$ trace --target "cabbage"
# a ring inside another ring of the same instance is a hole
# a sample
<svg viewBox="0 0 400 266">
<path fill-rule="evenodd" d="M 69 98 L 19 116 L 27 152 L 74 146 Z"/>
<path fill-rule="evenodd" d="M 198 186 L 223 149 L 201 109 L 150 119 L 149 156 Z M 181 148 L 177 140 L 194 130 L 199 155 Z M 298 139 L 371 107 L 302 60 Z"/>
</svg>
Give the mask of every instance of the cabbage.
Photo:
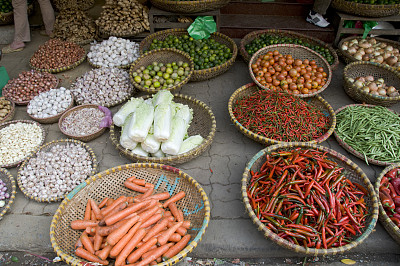
<svg viewBox="0 0 400 266">
<path fill-rule="evenodd" d="M 135 149 L 134 148 L 131 152 L 138 155 L 146 157 L 149 157 L 149 155 L 146 151 L 145 152 L 142 148 L 140 144 L 138 144 Z"/>
<path fill-rule="evenodd" d="M 149 153 L 153 153 L 157 152 L 160 148 L 161 143 L 154 137 L 154 135 L 149 133 L 146 137 L 144 141 L 141 144 L 142 149 L 145 151 Z"/>
<path fill-rule="evenodd" d="M 193 116 L 193 110 L 186 105 L 180 104 L 181 105 L 177 105 L 176 110 L 175 116 L 181 117 L 185 122 L 188 126 L 192 120 Z"/>
<path fill-rule="evenodd" d="M 161 90 L 154 94 L 152 98 L 152 103 L 154 107 L 158 106 L 158 105 L 163 103 L 167 104 L 171 104 L 172 100 L 174 96 L 172 94 L 169 90 Z"/>
<path fill-rule="evenodd" d="M 125 103 L 113 117 L 113 121 L 115 125 L 120 127 L 124 124 L 125 120 L 130 113 L 135 112 L 135 111 L 139 104 L 143 102 L 143 99 L 141 98 L 133 98 L 133 97 L 126 103 Z"/>
<path fill-rule="evenodd" d="M 194 135 L 196 136 L 192 136 L 184 140 L 182 144 L 178 153 L 178 154 L 182 154 L 194 149 L 200 145 L 203 141 L 203 137 L 200 135 Z"/>
<path fill-rule="evenodd" d="M 171 130 L 172 110 L 171 105 L 166 103 L 162 103 L 155 108 L 154 117 L 154 138 L 161 142 L 167 140 L 170 136 Z"/>
<path fill-rule="evenodd" d="M 130 150 L 134 149 L 137 145 L 138 144 L 137 142 L 130 139 L 128 135 L 128 132 L 127 127 L 128 129 L 131 122 L 132 124 L 133 117 L 133 113 L 129 114 L 125 121 L 124 125 L 123 123 L 121 134 L 120 141 L 121 146 L 125 148 Z"/>
<path fill-rule="evenodd" d="M 172 155 L 177 155 L 180 149 L 182 143 L 187 131 L 188 126 L 187 125 L 185 121 L 181 117 L 177 116 L 176 116 L 172 119 L 171 128 L 171 134 L 168 140 L 167 140 L 161 144 L 161 148 L 164 153 Z"/>
<path fill-rule="evenodd" d="M 134 120 L 133 121 L 128 128 L 128 135 L 133 141 L 142 142 L 144 141 L 148 133 L 150 128 L 153 123 L 154 113 L 154 108 L 151 104 L 150 101 L 143 101 L 137 108 L 133 115 Z"/>
<path fill-rule="evenodd" d="M 151 153 L 152 157 L 156 157 L 158 158 L 162 157 L 166 157 L 165 153 L 160 149 L 154 153 Z"/>
</svg>

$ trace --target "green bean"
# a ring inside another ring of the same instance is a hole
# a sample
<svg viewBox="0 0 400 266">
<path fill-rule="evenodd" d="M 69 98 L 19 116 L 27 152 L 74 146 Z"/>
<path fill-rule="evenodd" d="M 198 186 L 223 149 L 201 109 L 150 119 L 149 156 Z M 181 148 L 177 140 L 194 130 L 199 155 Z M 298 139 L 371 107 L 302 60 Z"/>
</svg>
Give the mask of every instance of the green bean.
<svg viewBox="0 0 400 266">
<path fill-rule="evenodd" d="M 368 164 L 367 158 L 387 162 L 395 162 L 400 161 L 400 118 L 397 114 L 382 106 L 368 106 L 356 105 L 345 108 L 337 114 L 336 132 L 341 139 L 355 150 L 362 154 L 367 164 Z"/>
</svg>

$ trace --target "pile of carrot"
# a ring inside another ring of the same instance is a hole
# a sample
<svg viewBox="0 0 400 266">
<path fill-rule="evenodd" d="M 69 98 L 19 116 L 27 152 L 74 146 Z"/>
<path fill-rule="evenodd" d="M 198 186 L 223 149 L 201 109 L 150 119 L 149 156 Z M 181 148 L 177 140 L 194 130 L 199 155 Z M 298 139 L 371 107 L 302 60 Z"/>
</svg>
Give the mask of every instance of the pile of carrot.
<svg viewBox="0 0 400 266">
<path fill-rule="evenodd" d="M 154 194 L 154 185 L 134 176 L 127 179 L 124 183 L 126 187 L 136 192 L 143 193 L 136 196 L 121 196 L 117 199 L 105 198 L 98 204 L 92 199 L 88 200 L 83 220 L 75 220 L 71 222 L 71 229 L 84 230 L 75 245 L 75 255 L 89 261 L 105 265 L 109 265 L 109 259 L 115 259 L 115 266 L 124 265 L 133 265 L 137 266 L 152 265 L 170 259 L 186 247 L 191 237 L 187 232 L 190 227 L 190 221 L 185 221 L 182 210 L 178 209 L 176 202 L 185 197 L 185 192 L 181 191 L 172 196 L 167 192 Z"/>
</svg>

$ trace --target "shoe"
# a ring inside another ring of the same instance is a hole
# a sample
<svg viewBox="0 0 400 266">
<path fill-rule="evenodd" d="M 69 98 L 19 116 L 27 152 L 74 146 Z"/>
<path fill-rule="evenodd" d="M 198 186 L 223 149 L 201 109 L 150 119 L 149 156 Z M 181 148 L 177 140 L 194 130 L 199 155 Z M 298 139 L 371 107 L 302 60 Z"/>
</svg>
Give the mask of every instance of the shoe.
<svg viewBox="0 0 400 266">
<path fill-rule="evenodd" d="M 10 47 L 12 46 L 8 45 L 6 46 L 1 50 L 3 54 L 8 54 L 10 53 L 22 51 L 25 48 L 23 47 L 18 48 L 14 49 Z"/>
<path fill-rule="evenodd" d="M 319 27 L 325 28 L 326 27 L 330 25 L 330 24 L 321 14 L 314 12 L 310 10 L 310 11 L 306 19 L 306 21 L 315 25 Z"/>
<path fill-rule="evenodd" d="M 54 36 L 53 33 L 49 34 L 44 30 L 42 30 L 38 33 L 40 33 L 40 35 L 45 36 L 47 36 L 51 38 Z"/>
</svg>

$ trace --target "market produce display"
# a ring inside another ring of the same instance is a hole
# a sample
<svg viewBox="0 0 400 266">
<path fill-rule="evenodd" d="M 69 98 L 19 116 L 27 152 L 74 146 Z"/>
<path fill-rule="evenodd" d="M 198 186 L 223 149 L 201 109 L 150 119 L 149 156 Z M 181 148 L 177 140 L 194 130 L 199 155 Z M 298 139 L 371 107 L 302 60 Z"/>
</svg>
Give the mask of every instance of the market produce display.
<svg viewBox="0 0 400 266">
<path fill-rule="evenodd" d="M 370 75 L 371 76 L 364 76 L 366 77 L 361 76 L 354 79 L 349 77 L 349 81 L 358 89 L 362 89 L 364 92 L 369 93 L 373 95 L 377 95 L 387 97 L 396 97 L 400 95 L 397 89 L 393 86 L 386 84 L 384 79 L 382 78 L 375 79 L 374 77 Z"/>
<path fill-rule="evenodd" d="M 5 86 L 2 91 L 2 95 L 7 98 L 11 99 L 14 103 L 24 105 L 28 104 L 33 98 L 41 93 L 57 87 L 59 81 L 57 77 L 51 74 L 47 73 L 40 72 L 35 70 L 29 71 L 24 71 L 19 74 L 17 78 L 11 79 L 8 82 Z"/>
<path fill-rule="evenodd" d="M 347 0 L 345 1 L 351 2 L 364 4 L 379 5 L 385 5 L 398 4 L 398 1 L 396 0 Z"/>
<path fill-rule="evenodd" d="M 4 97 L 0 97 L 0 123 L 5 122 L 6 119 L 12 115 L 12 112 L 16 111 L 13 109 L 15 108 L 13 102 L 12 102 Z"/>
<path fill-rule="evenodd" d="M 398 167 L 387 172 L 382 178 L 380 182 L 379 193 L 379 197 L 382 205 L 387 215 L 396 226 L 400 228 L 400 170 Z"/>
<path fill-rule="evenodd" d="M 82 137 L 94 134 L 103 129 L 100 127 L 101 121 L 105 118 L 105 113 L 103 112 L 95 105 L 94 106 L 90 105 L 85 108 L 75 108 L 69 112 L 69 113 L 62 117 L 60 121 L 60 131 L 69 136 Z"/>
<path fill-rule="evenodd" d="M 0 180 L 0 208 L 4 207 L 6 202 L 5 203 L 5 199 L 9 199 L 10 198 L 10 194 L 7 192 L 9 192 L 7 187 L 3 180 L 1 178 Z"/>
<path fill-rule="evenodd" d="M 90 46 L 90 50 L 87 55 L 89 63 L 94 66 L 99 67 L 126 67 L 133 62 L 139 57 L 139 43 L 135 42 L 125 39 L 112 36 L 105 40 L 99 43 L 95 43 Z"/>
<path fill-rule="evenodd" d="M 4 198 L 0 200 L 0 219 L 2 219 L 2 216 L 5 215 L 10 208 L 14 201 L 16 193 L 16 186 L 15 181 L 12 175 L 4 168 L 0 168 L 0 198 Z"/>
<path fill-rule="evenodd" d="M 57 10 L 62 11 L 66 9 L 74 9 L 78 11 L 81 10 L 86 10 L 92 7 L 93 6 L 95 1 L 93 0 L 71 0 L 67 1 L 61 0 L 51 0 Z"/>
</svg>

